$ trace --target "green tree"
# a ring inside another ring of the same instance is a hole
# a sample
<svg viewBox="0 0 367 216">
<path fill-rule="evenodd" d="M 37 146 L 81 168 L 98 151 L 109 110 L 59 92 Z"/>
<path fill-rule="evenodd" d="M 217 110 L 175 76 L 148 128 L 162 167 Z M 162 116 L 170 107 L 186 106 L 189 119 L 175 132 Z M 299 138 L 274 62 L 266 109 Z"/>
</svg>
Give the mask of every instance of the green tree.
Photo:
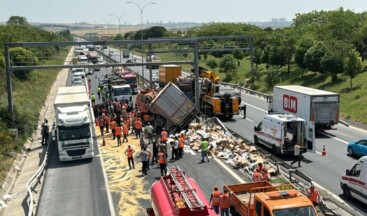
<svg viewBox="0 0 367 216">
<path fill-rule="evenodd" d="M 308 69 L 314 72 L 317 72 L 324 73 L 323 69 L 321 65 L 322 59 L 325 55 L 326 51 L 326 47 L 324 43 L 320 41 L 318 42 L 317 42 L 306 52 L 305 59 L 305 64 Z"/>
<path fill-rule="evenodd" d="M 219 66 L 220 70 L 226 74 L 226 81 L 231 81 L 233 76 L 234 76 L 234 73 L 238 67 L 238 66 L 235 59 L 232 54 L 227 54 L 222 57 L 219 63 Z"/>
<path fill-rule="evenodd" d="M 8 25 L 21 25 L 26 26 L 24 25 L 29 25 L 27 19 L 25 17 L 19 16 L 12 16 L 8 19 L 7 24 Z"/>
<path fill-rule="evenodd" d="M 253 82 L 260 80 L 261 74 L 261 72 L 256 68 L 252 68 L 247 74 L 248 78 L 249 78 L 251 83 L 255 83 Z"/>
<path fill-rule="evenodd" d="M 234 57 L 237 61 L 238 66 L 240 66 L 240 60 L 242 60 L 245 56 L 244 52 L 242 51 L 235 51 L 233 54 Z"/>
<path fill-rule="evenodd" d="M 264 80 L 266 85 L 269 88 L 267 89 L 271 89 L 279 82 L 280 72 L 279 70 L 273 67 L 271 67 L 266 71 L 265 78 Z"/>
<path fill-rule="evenodd" d="M 218 65 L 217 61 L 213 59 L 210 59 L 206 61 L 206 65 L 211 69 L 213 70 L 218 67 Z"/>
<path fill-rule="evenodd" d="M 360 55 L 356 50 L 357 49 L 353 49 L 348 52 L 347 56 L 344 60 L 344 66 L 345 74 L 350 77 L 350 87 L 352 90 L 353 86 L 352 79 L 359 73 L 361 72 L 362 68 L 362 61 Z"/>
<path fill-rule="evenodd" d="M 38 63 L 38 59 L 33 53 L 33 52 L 20 47 L 16 47 L 18 48 L 13 48 L 9 50 L 11 64 L 15 66 L 32 66 L 37 64 Z M 29 79 L 30 74 L 31 70 L 18 70 L 14 72 L 14 75 L 18 78 L 22 80 L 26 80 Z"/>
<path fill-rule="evenodd" d="M 306 36 L 302 38 L 297 42 L 295 51 L 294 60 L 298 67 L 302 69 L 302 77 L 307 66 L 305 63 L 305 56 L 308 50 L 309 49 L 313 46 L 314 42 L 314 39 L 311 37 L 313 36 Z"/>
</svg>

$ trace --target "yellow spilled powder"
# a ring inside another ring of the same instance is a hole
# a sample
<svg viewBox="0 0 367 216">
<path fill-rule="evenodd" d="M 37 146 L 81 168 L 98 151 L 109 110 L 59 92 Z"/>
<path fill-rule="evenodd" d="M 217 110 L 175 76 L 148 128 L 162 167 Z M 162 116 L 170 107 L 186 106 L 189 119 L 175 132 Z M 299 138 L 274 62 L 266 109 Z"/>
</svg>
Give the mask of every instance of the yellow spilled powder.
<svg viewBox="0 0 367 216">
<path fill-rule="evenodd" d="M 120 199 L 116 208 L 117 214 L 127 216 L 146 215 L 146 206 L 143 206 L 141 202 L 149 203 L 150 198 L 149 183 L 142 177 L 140 171 L 142 166 L 141 162 L 135 161 L 135 169 L 130 170 L 128 165 L 127 158 L 125 151 L 127 148 L 127 143 L 122 143 L 122 146 L 117 147 L 117 141 L 112 139 L 111 133 L 109 133 L 104 135 L 106 146 L 99 146 L 101 153 L 103 156 L 103 161 L 108 180 L 109 188 L 112 194 L 118 194 Z M 140 149 L 139 140 L 134 138 L 136 136 L 128 136 L 129 144 L 134 148 L 137 153 Z M 100 135 L 100 131 L 98 127 L 96 128 L 98 139 L 98 143 L 102 145 L 104 139 Z"/>
</svg>

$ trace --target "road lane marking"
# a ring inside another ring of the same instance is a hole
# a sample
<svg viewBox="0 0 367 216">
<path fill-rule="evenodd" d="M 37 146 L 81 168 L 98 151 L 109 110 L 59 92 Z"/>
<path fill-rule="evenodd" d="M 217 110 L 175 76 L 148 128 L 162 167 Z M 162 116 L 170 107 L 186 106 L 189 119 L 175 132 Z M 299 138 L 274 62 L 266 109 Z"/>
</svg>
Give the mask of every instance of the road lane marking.
<svg viewBox="0 0 367 216">
<path fill-rule="evenodd" d="M 268 111 L 257 107 L 250 104 L 245 103 L 246 106 L 249 106 L 255 109 L 259 110 L 263 112 L 268 113 Z"/>
<path fill-rule="evenodd" d="M 350 143 L 339 138 L 334 137 L 323 132 L 317 132 L 324 135 L 328 137 L 341 142 L 345 144 L 346 144 Z"/>
<path fill-rule="evenodd" d="M 245 119 L 249 121 L 253 123 L 254 123 L 254 121 L 248 118 Z M 243 115 L 238 115 L 242 118 L 243 118 Z"/>
<path fill-rule="evenodd" d="M 215 157 L 212 158 L 221 166 L 230 174 L 238 181 L 241 183 L 246 183 L 242 178 L 235 173 L 228 167 L 219 159 Z"/>
</svg>

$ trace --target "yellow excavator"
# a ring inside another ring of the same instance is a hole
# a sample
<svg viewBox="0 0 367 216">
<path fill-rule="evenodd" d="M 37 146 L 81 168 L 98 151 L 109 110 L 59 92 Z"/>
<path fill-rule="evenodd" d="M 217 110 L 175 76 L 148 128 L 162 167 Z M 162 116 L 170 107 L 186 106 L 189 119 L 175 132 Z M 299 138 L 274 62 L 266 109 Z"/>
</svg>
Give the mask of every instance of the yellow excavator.
<svg viewBox="0 0 367 216">
<path fill-rule="evenodd" d="M 214 72 L 201 67 L 199 67 L 199 74 L 201 78 L 200 91 L 200 105 L 201 109 L 206 115 L 210 117 L 215 116 L 222 117 L 226 119 L 231 119 L 234 115 L 238 115 L 240 111 L 240 107 L 239 106 L 241 102 L 241 98 L 239 94 L 233 91 L 231 92 L 225 92 L 221 91 L 220 86 L 220 77 L 214 74 Z"/>
</svg>

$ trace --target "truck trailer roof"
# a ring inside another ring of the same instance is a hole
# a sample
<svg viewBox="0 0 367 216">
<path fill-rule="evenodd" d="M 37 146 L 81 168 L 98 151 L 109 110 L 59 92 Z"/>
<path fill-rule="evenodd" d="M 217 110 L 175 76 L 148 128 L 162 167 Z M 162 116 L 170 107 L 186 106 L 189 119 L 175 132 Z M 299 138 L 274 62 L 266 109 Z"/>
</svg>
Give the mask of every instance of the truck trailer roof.
<svg viewBox="0 0 367 216">
<path fill-rule="evenodd" d="M 307 87 L 296 85 L 288 85 L 286 86 L 276 86 L 273 88 L 277 88 L 286 90 L 296 92 L 307 95 L 315 96 L 319 96 L 336 95 L 340 95 L 337 93 L 331 92 L 323 90 L 315 89 Z"/>
<path fill-rule="evenodd" d="M 73 105 L 73 104 L 77 105 L 84 104 L 89 104 L 90 102 L 90 101 L 86 93 L 76 93 L 78 94 L 74 94 L 58 95 L 56 96 L 54 104 L 55 104 L 55 106 L 63 104 L 68 104 Z"/>
<path fill-rule="evenodd" d="M 59 87 L 58 92 L 57 90 L 57 95 L 64 95 L 73 94 L 86 93 L 86 87 L 84 86 L 73 86 L 69 87 Z"/>
</svg>

